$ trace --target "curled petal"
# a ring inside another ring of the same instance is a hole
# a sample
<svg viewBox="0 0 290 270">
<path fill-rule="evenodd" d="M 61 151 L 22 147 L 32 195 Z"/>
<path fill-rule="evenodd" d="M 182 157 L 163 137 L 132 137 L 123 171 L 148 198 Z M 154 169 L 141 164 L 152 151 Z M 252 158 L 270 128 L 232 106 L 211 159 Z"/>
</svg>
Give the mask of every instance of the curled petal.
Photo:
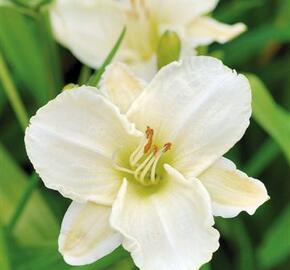
<svg viewBox="0 0 290 270">
<path fill-rule="evenodd" d="M 65 196 L 78 201 L 85 201 L 90 200 L 104 204 L 111 204 L 120 186 L 122 177 L 114 170 L 112 157 L 116 151 L 123 147 L 135 142 L 140 134 L 135 129 L 133 124 L 129 123 L 125 115 L 121 115 L 117 107 L 97 93 L 98 89 L 90 87 L 85 86 L 71 90 L 65 91 L 56 98 L 40 109 L 35 116 L 31 118 L 30 124 L 25 133 L 25 142 L 27 153 L 33 165 L 47 187 L 58 190 Z"/>
<path fill-rule="evenodd" d="M 231 148 L 242 136 L 248 126 L 251 113 L 251 91 L 248 81 L 243 75 L 239 75 L 234 71 L 223 65 L 221 61 L 211 57 L 197 56 L 188 59 L 182 62 L 175 62 L 161 69 L 139 97 L 134 101 L 127 114 L 130 120 L 136 124 L 139 130 L 145 130 L 148 125 L 155 131 L 154 135 L 159 143 L 172 142 L 172 150 L 167 154 L 168 160 L 173 160 L 173 166 L 188 178 L 192 176 L 196 177 Z"/>
<path fill-rule="evenodd" d="M 252 215 L 260 205 L 269 199 L 266 188 L 262 182 L 256 179 L 248 177 L 246 174 L 236 169 L 235 164 L 226 158 L 221 158 L 202 174 L 199 178 L 211 196 L 213 207 L 213 215 L 220 216 L 227 218 L 237 216 L 241 211 L 245 211 Z"/>
<path fill-rule="evenodd" d="M 246 26 L 242 23 L 238 23 L 233 25 L 228 25 L 217 21 L 211 18 L 207 17 L 199 17 L 194 19 L 188 27 L 187 32 L 188 39 L 190 39 L 192 46 L 196 47 L 202 45 L 207 45 L 215 41 L 220 43 L 224 43 L 230 40 L 244 32 L 246 30 Z"/>
</svg>

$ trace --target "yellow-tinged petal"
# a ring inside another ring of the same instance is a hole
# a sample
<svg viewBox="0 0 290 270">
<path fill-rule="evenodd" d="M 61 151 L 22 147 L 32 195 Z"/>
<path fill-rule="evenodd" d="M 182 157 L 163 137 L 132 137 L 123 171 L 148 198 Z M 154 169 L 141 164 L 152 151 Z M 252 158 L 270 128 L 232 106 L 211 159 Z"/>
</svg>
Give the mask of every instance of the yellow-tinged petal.
<svg viewBox="0 0 290 270">
<path fill-rule="evenodd" d="M 115 197 L 121 183 L 120 175 L 113 167 L 113 155 L 124 146 L 128 147 L 132 143 L 136 142 L 140 132 L 136 131 L 133 124 L 129 123 L 125 115 L 121 115 L 118 108 L 98 93 L 99 89 L 83 86 L 70 91 L 64 91 L 56 98 L 40 109 L 35 116 L 31 118 L 29 127 L 27 128 L 25 136 L 25 144 L 28 155 L 35 169 L 47 187 L 58 190 L 65 196 L 74 200 L 83 201 L 90 200 L 104 204 L 111 204 Z"/>
<path fill-rule="evenodd" d="M 104 94 L 119 108 L 122 113 L 126 113 L 128 109 L 132 103 L 139 95 L 144 89 L 145 83 L 134 75 L 127 66 L 121 63 L 114 63 L 107 67 L 101 82 L 101 89 Z"/>
<path fill-rule="evenodd" d="M 233 25 L 228 25 L 217 21 L 209 17 L 198 17 L 192 21 L 189 25 L 187 29 L 187 39 L 190 39 L 192 46 L 196 47 L 203 45 L 207 45 L 215 41 L 220 43 L 224 43 L 230 40 L 244 32 L 246 30 L 246 26 L 242 23 L 237 23 Z"/>
<path fill-rule="evenodd" d="M 148 125 L 155 131 L 154 135 L 158 142 L 172 142 L 172 150 L 166 155 L 166 160 L 188 178 L 192 176 L 196 177 L 225 153 L 241 138 L 249 124 L 249 120 L 251 113 L 251 91 L 248 81 L 243 75 L 239 75 L 234 71 L 223 65 L 221 61 L 211 57 L 198 56 L 190 58 L 180 63 L 175 62 L 161 69 L 150 84 L 146 87 L 142 94 L 134 101 L 127 114 L 130 120 L 136 124 L 139 130 L 145 130 Z"/>
<path fill-rule="evenodd" d="M 201 181 L 211 196 L 213 207 L 213 215 L 220 216 L 227 218 L 237 216 L 241 211 L 245 211 L 253 215 L 257 208 L 269 199 L 266 188 L 262 182 L 256 179 L 248 177 L 246 174 L 236 169 L 235 164 L 226 158 L 221 158 L 202 174 L 198 177 Z"/>
<path fill-rule="evenodd" d="M 109 221 L 109 217 L 111 213 L 111 207 L 102 206 L 92 203 L 87 203 L 81 204 L 76 202 L 72 202 L 65 215 L 62 224 L 58 242 L 59 244 L 59 250 L 68 264 L 73 265 L 82 265 L 92 263 L 110 253 L 121 244 L 121 235 L 113 230 L 110 226 Z"/>
<path fill-rule="evenodd" d="M 188 181 L 178 172 L 168 165 L 165 165 L 166 174 L 162 180 L 161 186 L 145 188 L 131 182 L 124 181 L 112 209 L 111 221 L 111 225 L 124 236 L 123 245 L 128 251 L 130 251 L 136 265 L 142 270 L 197 270 L 203 264 L 210 260 L 213 252 L 217 250 L 218 244 L 219 233 L 212 227 L 214 223 L 209 195 L 197 178 L 194 182 Z"/>
</svg>

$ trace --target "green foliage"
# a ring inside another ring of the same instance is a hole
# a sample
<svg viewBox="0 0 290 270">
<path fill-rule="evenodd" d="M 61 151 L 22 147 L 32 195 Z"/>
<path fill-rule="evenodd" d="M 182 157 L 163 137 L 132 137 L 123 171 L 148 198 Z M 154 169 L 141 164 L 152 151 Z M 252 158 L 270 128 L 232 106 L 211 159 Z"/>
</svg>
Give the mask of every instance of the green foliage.
<svg viewBox="0 0 290 270">
<path fill-rule="evenodd" d="M 47 24 L 47 18 L 45 14 L 40 15 L 31 11 L 31 16 L 23 15 L 19 10 L 9 6 L 2 6 L 0 9 L 0 48 L 4 55 L 5 59 L 9 64 L 15 74 L 16 81 L 19 81 L 22 85 L 24 96 L 28 92 L 29 96 L 36 103 L 37 107 L 44 104 L 50 99 L 55 96 L 56 92 L 60 89 L 60 67 L 57 59 L 57 55 L 53 47 Z"/>
<path fill-rule="evenodd" d="M 264 130 L 268 132 L 273 139 L 275 139 L 282 149 L 290 164 L 290 146 L 289 142 L 290 134 L 290 114 L 282 108 L 276 104 L 263 83 L 256 76 L 252 75 L 248 75 L 252 90 L 253 117 L 263 128 Z"/>
<path fill-rule="evenodd" d="M 118 50 L 124 38 L 126 31 L 126 27 L 124 27 L 112 49 L 106 58 L 103 63 L 100 67 L 91 77 L 88 82 L 88 85 L 93 86 L 98 86 L 99 80 L 100 82 L 101 77 L 105 70 L 106 66 L 107 66 L 110 64 Z"/>
<path fill-rule="evenodd" d="M 27 206 L 24 210 L 18 222 L 13 235 L 17 238 L 18 242 L 28 245 L 43 244 L 43 243 L 52 241 L 58 234 L 59 227 L 57 222 L 41 196 L 39 191 L 35 191 L 32 196 Z M 29 179 L 23 171 L 13 160 L 1 144 L 0 145 L 0 196 L 1 200 L 0 209 L 1 214 L 0 217 L 0 225 L 7 225 L 13 214 L 20 199 L 28 184 Z"/>
<path fill-rule="evenodd" d="M 270 228 L 266 234 L 264 239 L 258 250 L 258 262 L 262 270 L 263 269 L 270 269 L 281 262 L 286 261 L 290 254 L 290 240 L 289 242 L 290 236 L 290 203 L 282 212 L 275 221 L 272 222 Z"/>
</svg>

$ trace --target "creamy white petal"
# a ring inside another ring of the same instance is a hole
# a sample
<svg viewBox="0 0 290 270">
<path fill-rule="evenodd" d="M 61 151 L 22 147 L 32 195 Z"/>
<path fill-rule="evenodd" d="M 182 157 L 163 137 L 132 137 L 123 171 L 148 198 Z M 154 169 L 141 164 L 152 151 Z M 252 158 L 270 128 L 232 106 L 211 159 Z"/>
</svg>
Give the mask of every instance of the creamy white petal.
<svg viewBox="0 0 290 270">
<path fill-rule="evenodd" d="M 109 223 L 109 219 L 111 212 L 111 207 L 108 207 L 88 202 L 89 203 L 80 204 L 76 202 L 72 202 L 65 215 L 62 224 L 58 241 L 60 254 L 62 254 L 66 262 L 71 265 L 82 265 L 92 263 L 110 253 L 121 244 L 122 236 L 117 232 L 113 231 Z"/>
<path fill-rule="evenodd" d="M 126 113 L 128 109 L 132 103 L 139 95 L 143 90 L 145 86 L 145 83 L 134 75 L 127 66 L 121 63 L 114 63 L 107 67 L 101 82 L 101 90 L 115 105 L 119 107 L 119 108 L 122 113 Z"/>
<path fill-rule="evenodd" d="M 152 79 L 156 74 L 158 70 L 157 68 L 157 64 L 156 55 L 153 55 L 150 59 L 142 61 L 136 61 L 132 62 L 129 64 L 130 68 L 137 76 L 141 78 L 147 82 L 150 82 Z"/>
<path fill-rule="evenodd" d="M 141 135 L 135 129 L 133 124 L 129 123 L 125 116 L 120 114 L 119 109 L 103 97 L 97 93 L 98 89 L 90 87 L 84 86 L 77 89 L 65 91 L 56 98 L 40 109 L 35 116 L 31 118 L 30 125 L 26 130 L 25 139 L 26 150 L 31 161 L 35 168 L 47 187 L 60 191 L 63 195 L 72 199 L 81 201 L 90 200 L 97 202 L 109 204 L 114 200 L 115 195 L 121 183 L 119 173 L 114 170 L 112 158 L 114 154 L 125 146 L 130 146 L 130 142 L 134 143 L 137 136 Z"/>
<path fill-rule="evenodd" d="M 145 2 L 149 7 L 150 11 L 155 13 L 159 23 L 172 24 L 186 23 L 196 17 L 209 12 L 213 10 L 216 6 L 219 0 L 159 0 L 150 0 Z"/>
<path fill-rule="evenodd" d="M 266 188 L 262 182 L 256 179 L 249 177 L 244 173 L 238 170 L 233 162 L 225 158 L 221 158 L 202 174 L 198 177 L 208 191 L 211 197 L 213 206 L 213 215 L 220 216 L 227 218 L 237 216 L 241 211 L 245 211 L 252 215 L 260 205 L 269 199 Z"/>
<path fill-rule="evenodd" d="M 56 0 L 51 6 L 50 12 L 53 30 L 58 41 L 71 50 L 72 53 L 82 62 L 93 68 L 99 67 L 113 47 L 125 24 L 125 15 L 121 6 L 118 1 L 106 0 L 100 0 L 96 1 L 92 0 Z"/>
<path fill-rule="evenodd" d="M 154 188 L 145 188 L 124 180 L 123 184 L 113 205 L 111 219 L 111 226 L 120 232 L 124 236 L 123 244 L 124 248 L 130 251 L 136 265 L 142 270 L 197 270 L 203 264 L 210 260 L 213 252 L 217 250 L 219 234 L 213 227 L 214 222 L 211 211 L 210 197 L 202 185 L 198 180 L 192 182 L 188 181 L 178 172 L 168 165 L 165 165 L 166 173 L 158 190 L 154 190 Z"/>
<path fill-rule="evenodd" d="M 249 120 L 251 113 L 251 90 L 247 79 L 242 75 L 237 75 L 236 72 L 223 65 L 221 61 L 211 57 L 197 56 L 180 63 L 175 62 L 161 69 L 153 80 L 131 106 L 127 114 L 130 120 L 137 124 L 138 130 L 145 130 L 147 125 L 155 130 L 156 144 L 172 143 L 172 149 L 166 155 L 171 164 L 187 177 L 197 176 L 225 153 L 241 138 L 249 124 Z"/>
<path fill-rule="evenodd" d="M 246 26 L 242 23 L 237 23 L 233 25 L 228 25 L 217 21 L 209 17 L 198 17 L 191 22 L 187 29 L 187 38 L 191 40 L 191 43 L 194 47 L 202 45 L 207 45 L 215 41 L 220 43 L 224 43 L 230 40 L 244 32 L 246 30 Z"/>
</svg>

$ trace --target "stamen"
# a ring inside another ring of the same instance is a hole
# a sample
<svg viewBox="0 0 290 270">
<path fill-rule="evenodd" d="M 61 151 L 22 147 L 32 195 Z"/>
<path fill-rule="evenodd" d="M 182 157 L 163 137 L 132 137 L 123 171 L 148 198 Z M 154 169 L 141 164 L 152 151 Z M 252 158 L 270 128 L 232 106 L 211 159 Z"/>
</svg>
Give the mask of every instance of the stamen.
<svg viewBox="0 0 290 270">
<path fill-rule="evenodd" d="M 153 145 L 153 151 L 154 155 L 156 155 L 158 151 L 159 150 L 157 145 Z"/>
<path fill-rule="evenodd" d="M 132 167 L 134 167 L 138 161 L 143 155 L 143 151 L 144 145 L 146 142 L 146 138 L 144 137 L 141 142 L 136 149 L 130 156 L 129 160 L 131 168 Z"/>
<path fill-rule="evenodd" d="M 139 179 L 141 182 L 141 183 L 145 184 L 144 177 L 145 179 L 145 177 L 149 171 L 154 162 L 155 162 L 156 158 L 154 155 L 147 164 L 145 168 L 143 170 L 141 174 Z"/>
<path fill-rule="evenodd" d="M 163 150 L 164 153 L 171 149 L 172 145 L 172 143 L 166 143 L 165 145 L 164 143 Z"/>
<path fill-rule="evenodd" d="M 134 171 L 132 170 L 130 170 L 126 168 L 122 167 L 115 163 L 113 165 L 115 169 L 120 171 L 134 175 Z"/>
<path fill-rule="evenodd" d="M 150 150 L 152 143 L 154 132 L 154 130 L 149 127 L 148 126 L 145 133 L 146 133 L 147 144 L 144 147 L 144 152 L 145 154 L 148 153 L 149 149 Z"/>
<path fill-rule="evenodd" d="M 130 165 L 131 167 L 135 167 L 139 160 L 146 154 L 150 151 L 153 140 L 154 130 L 149 127 L 148 126 L 145 132 L 145 136 L 134 152 L 131 155 L 129 159 Z"/>
<path fill-rule="evenodd" d="M 117 170 L 127 173 L 132 174 L 134 174 L 134 171 L 121 166 L 117 164 L 117 159 L 116 157 L 118 153 L 121 150 L 117 150 L 113 155 L 112 159 L 113 161 L 113 167 Z"/>
<path fill-rule="evenodd" d="M 160 151 L 158 151 L 158 154 L 155 154 L 156 157 L 154 162 L 152 166 L 150 177 L 151 182 L 155 184 L 157 181 L 156 174 L 156 170 L 157 164 L 159 160 L 163 154 L 164 153 L 171 149 L 172 145 L 172 143 L 166 143 Z"/>
<path fill-rule="evenodd" d="M 150 153 L 150 154 L 137 168 L 134 173 L 135 178 L 138 179 L 138 175 L 139 173 L 146 165 L 153 156 L 153 153 Z"/>
</svg>

